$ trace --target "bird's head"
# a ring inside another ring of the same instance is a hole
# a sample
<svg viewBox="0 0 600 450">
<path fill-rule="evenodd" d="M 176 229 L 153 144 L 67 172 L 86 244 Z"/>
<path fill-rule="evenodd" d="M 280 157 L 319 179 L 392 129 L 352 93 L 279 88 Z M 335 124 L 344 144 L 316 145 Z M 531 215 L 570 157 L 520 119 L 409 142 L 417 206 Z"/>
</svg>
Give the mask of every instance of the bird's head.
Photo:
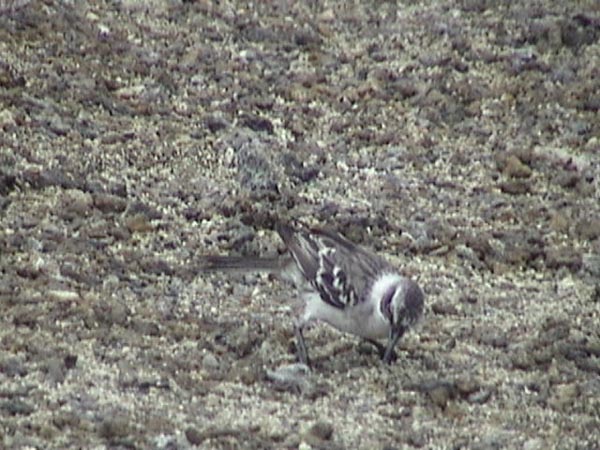
<svg viewBox="0 0 600 450">
<path fill-rule="evenodd" d="M 389 285 L 383 295 L 380 305 L 380 310 L 383 315 L 390 323 L 393 328 L 408 328 L 417 322 L 423 313 L 424 301 L 424 296 L 422 291 L 416 282 L 400 276 L 395 283 Z"/>
</svg>

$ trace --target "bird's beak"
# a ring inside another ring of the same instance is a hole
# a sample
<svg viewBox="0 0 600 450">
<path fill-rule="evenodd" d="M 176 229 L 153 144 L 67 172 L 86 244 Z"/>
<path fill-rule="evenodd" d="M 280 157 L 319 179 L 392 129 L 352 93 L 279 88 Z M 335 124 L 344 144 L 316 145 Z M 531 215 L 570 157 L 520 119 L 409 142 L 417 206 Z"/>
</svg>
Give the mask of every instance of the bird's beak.
<svg viewBox="0 0 600 450">
<path fill-rule="evenodd" d="M 395 358 L 394 348 L 399 339 L 400 339 L 406 330 L 406 328 L 402 326 L 392 326 L 389 336 L 387 345 L 384 354 L 382 361 L 387 364 L 391 364 Z"/>
</svg>

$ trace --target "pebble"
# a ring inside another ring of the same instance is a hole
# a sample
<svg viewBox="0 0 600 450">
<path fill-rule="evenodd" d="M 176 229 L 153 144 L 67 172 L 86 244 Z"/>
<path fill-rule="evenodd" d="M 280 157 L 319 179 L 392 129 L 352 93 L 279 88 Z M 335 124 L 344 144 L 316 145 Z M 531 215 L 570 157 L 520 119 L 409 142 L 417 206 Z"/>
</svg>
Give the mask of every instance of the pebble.
<svg viewBox="0 0 600 450">
<path fill-rule="evenodd" d="M 578 222 L 575 226 L 575 232 L 579 237 L 580 239 L 585 240 L 592 241 L 596 239 L 600 236 L 600 219 L 596 218 L 584 218 Z"/>
<path fill-rule="evenodd" d="M 458 315 L 459 313 L 458 309 L 453 305 L 448 303 L 443 302 L 439 301 L 432 305 L 432 310 L 435 314 L 446 315 Z"/>
<path fill-rule="evenodd" d="M 66 372 L 66 368 L 64 364 L 64 360 L 57 358 L 50 358 L 48 361 L 46 366 L 47 370 L 47 374 L 51 381 L 55 383 L 62 383 L 65 379 Z"/>
<path fill-rule="evenodd" d="M 69 302 L 76 301 L 80 298 L 78 293 L 74 291 L 60 290 L 49 290 L 47 293 L 47 299 L 58 302 Z"/>
<path fill-rule="evenodd" d="M 201 445 L 205 438 L 205 436 L 197 429 L 193 427 L 190 427 L 185 430 L 185 436 L 189 443 L 195 446 Z"/>
<path fill-rule="evenodd" d="M 115 416 L 117 417 L 110 417 L 105 419 L 100 425 L 99 434 L 103 437 L 110 440 L 112 439 L 125 437 L 129 432 L 129 421 L 124 417 Z"/>
<path fill-rule="evenodd" d="M 467 401 L 470 403 L 479 404 L 483 404 L 487 402 L 491 397 L 492 395 L 492 391 L 488 389 L 482 389 L 478 391 L 471 394 L 467 397 Z"/>
<path fill-rule="evenodd" d="M 520 179 L 516 180 L 512 180 L 500 183 L 499 187 L 502 192 L 507 194 L 514 195 L 521 195 L 526 194 L 531 192 L 531 182 Z"/>
<path fill-rule="evenodd" d="M 1 111 L 0 112 L 0 128 L 5 129 L 14 127 L 16 124 L 15 117 L 14 119 L 14 115 L 9 109 L 5 109 Z"/>
<path fill-rule="evenodd" d="M 139 84 L 140 85 L 129 86 L 118 89 L 115 91 L 115 95 L 120 98 L 124 100 L 130 100 L 141 96 L 146 89 L 145 85 Z"/>
<path fill-rule="evenodd" d="M 142 233 L 152 231 L 153 227 L 151 223 L 146 215 L 142 213 L 137 213 L 127 217 L 125 220 L 125 224 L 128 230 L 133 233 L 137 232 Z"/>
<path fill-rule="evenodd" d="M 564 266 L 574 272 L 578 271 L 582 265 L 582 256 L 575 249 L 570 246 L 561 246 L 559 247 L 555 246 L 546 249 L 545 260 L 546 266 L 551 269 L 557 269 Z"/>
<path fill-rule="evenodd" d="M 206 351 L 202 359 L 202 365 L 204 369 L 210 370 L 214 370 L 219 368 L 219 363 L 216 357 L 212 352 Z"/>
<path fill-rule="evenodd" d="M 81 216 L 86 216 L 90 214 L 93 201 L 92 196 L 88 193 L 82 191 L 78 189 L 70 189 L 66 191 L 64 198 L 64 207 L 66 212 L 74 214 Z"/>
<path fill-rule="evenodd" d="M 600 254 L 591 253 L 587 253 L 582 255 L 582 264 L 583 270 L 591 275 L 600 279 Z"/>
<path fill-rule="evenodd" d="M 331 440 L 332 436 L 333 436 L 334 428 L 332 424 L 324 421 L 320 421 L 313 424 L 308 433 L 321 440 Z"/>
<path fill-rule="evenodd" d="M 27 368 L 19 358 L 13 357 L 7 357 L 7 358 L 0 360 L 0 373 L 2 373 L 8 377 L 15 377 L 17 376 L 21 377 L 26 376 L 28 372 Z"/>
<path fill-rule="evenodd" d="M 548 226 L 553 230 L 557 232 L 565 233 L 569 230 L 570 221 L 566 214 L 562 212 L 556 211 L 551 213 L 550 221 Z"/>
<path fill-rule="evenodd" d="M 530 177 L 532 173 L 531 169 L 520 160 L 520 159 L 513 155 L 509 155 L 506 160 L 506 164 L 503 171 L 505 175 L 511 178 L 526 178 Z"/>
<path fill-rule="evenodd" d="M 523 445 L 523 450 L 541 450 L 548 447 L 545 443 L 541 438 L 531 438 L 526 441 Z"/>
<path fill-rule="evenodd" d="M 19 399 L 11 399 L 0 403 L 0 411 L 4 411 L 11 415 L 29 415 L 33 413 L 35 409 L 32 405 L 26 402 Z"/>
<path fill-rule="evenodd" d="M 126 209 L 127 203 L 125 199 L 120 197 L 116 195 L 103 193 L 98 193 L 93 196 L 93 203 L 95 207 L 104 213 L 117 213 L 122 212 Z"/>
<path fill-rule="evenodd" d="M 296 392 L 305 392 L 310 389 L 312 383 L 310 379 L 310 368 L 304 364 L 298 363 L 283 365 L 274 370 L 267 370 L 266 375 L 267 379 L 273 382 L 278 390 L 290 390 Z"/>
<path fill-rule="evenodd" d="M 427 394 L 434 404 L 442 408 L 445 408 L 448 402 L 457 397 L 457 390 L 455 384 L 451 382 L 442 380 L 433 380 L 421 384 L 420 389 Z"/>
<path fill-rule="evenodd" d="M 570 384 L 558 385 L 549 399 L 548 404 L 557 411 L 566 412 L 565 410 L 572 405 L 579 395 L 579 389 L 577 385 L 573 383 Z"/>
</svg>

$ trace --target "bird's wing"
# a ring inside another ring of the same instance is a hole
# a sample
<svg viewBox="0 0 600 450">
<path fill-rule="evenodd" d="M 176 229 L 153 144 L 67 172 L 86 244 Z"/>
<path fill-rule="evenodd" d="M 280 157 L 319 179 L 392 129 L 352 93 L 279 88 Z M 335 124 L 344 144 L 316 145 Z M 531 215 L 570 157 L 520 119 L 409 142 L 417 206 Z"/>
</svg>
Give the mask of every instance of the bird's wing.
<svg viewBox="0 0 600 450">
<path fill-rule="evenodd" d="M 306 279 L 320 295 L 323 301 L 335 307 L 342 309 L 357 303 L 367 294 L 367 290 L 373 280 L 387 265 L 385 261 L 363 248 L 354 244 L 339 233 L 316 229 L 300 229 L 296 230 L 286 225 L 280 225 L 278 231 L 295 261 Z"/>
</svg>

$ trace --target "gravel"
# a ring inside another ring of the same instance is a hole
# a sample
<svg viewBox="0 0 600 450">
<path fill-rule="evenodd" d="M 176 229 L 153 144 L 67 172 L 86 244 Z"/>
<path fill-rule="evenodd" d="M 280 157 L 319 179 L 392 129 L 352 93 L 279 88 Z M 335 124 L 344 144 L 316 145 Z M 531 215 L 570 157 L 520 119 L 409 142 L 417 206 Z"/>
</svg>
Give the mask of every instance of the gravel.
<svg viewBox="0 0 600 450">
<path fill-rule="evenodd" d="M 35 2 L 0 0 L 0 448 L 310 448 L 371 449 L 412 448 L 595 448 L 600 440 L 600 114 L 600 13 L 595 2 L 523 1 L 313 2 L 161 1 Z M 400 341 L 396 365 L 384 368 L 373 351 L 323 325 L 306 332 L 314 365 L 312 373 L 294 370 L 293 295 L 267 275 L 200 274 L 199 257 L 204 254 L 275 254 L 283 249 L 272 228 L 279 219 L 337 228 L 353 240 L 381 252 L 424 288 L 427 308 L 421 326 Z"/>
</svg>

